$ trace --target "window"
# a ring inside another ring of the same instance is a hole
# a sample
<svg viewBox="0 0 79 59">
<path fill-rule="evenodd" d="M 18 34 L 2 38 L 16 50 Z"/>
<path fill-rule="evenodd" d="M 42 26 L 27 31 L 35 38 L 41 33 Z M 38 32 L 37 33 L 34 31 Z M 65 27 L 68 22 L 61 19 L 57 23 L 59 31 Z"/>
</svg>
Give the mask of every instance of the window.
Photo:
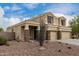
<svg viewBox="0 0 79 59">
<path fill-rule="evenodd" d="M 48 19 L 48 23 L 51 23 L 53 18 L 54 17 L 48 16 L 47 19 Z"/>
<path fill-rule="evenodd" d="M 61 20 L 61 25 L 64 26 L 65 26 L 65 20 Z"/>
</svg>

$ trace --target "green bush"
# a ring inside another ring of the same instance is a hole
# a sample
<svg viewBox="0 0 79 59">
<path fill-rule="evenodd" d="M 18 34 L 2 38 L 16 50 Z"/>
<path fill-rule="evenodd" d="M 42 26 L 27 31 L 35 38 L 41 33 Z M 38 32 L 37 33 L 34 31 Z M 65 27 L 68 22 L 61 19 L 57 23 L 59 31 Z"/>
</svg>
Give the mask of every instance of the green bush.
<svg viewBox="0 0 79 59">
<path fill-rule="evenodd" d="M 3 37 L 0 37 L 0 45 L 6 45 L 7 43 L 7 39 Z"/>
</svg>

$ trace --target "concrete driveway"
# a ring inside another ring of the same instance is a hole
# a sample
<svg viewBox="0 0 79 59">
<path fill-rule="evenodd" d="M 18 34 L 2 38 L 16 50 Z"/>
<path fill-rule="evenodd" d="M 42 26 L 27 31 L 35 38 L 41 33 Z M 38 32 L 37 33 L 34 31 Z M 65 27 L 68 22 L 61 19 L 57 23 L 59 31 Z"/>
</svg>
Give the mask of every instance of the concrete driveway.
<svg viewBox="0 0 79 59">
<path fill-rule="evenodd" d="M 59 42 L 66 43 L 70 44 L 79 45 L 79 39 L 67 39 L 65 40 L 56 40 Z"/>
</svg>

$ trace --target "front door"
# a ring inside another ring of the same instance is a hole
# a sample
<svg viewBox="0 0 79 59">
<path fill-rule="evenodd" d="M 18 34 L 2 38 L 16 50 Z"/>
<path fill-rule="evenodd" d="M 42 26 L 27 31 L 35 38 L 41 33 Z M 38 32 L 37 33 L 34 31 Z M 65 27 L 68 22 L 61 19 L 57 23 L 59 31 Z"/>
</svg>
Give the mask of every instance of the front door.
<svg viewBox="0 0 79 59">
<path fill-rule="evenodd" d="M 36 40 L 37 38 L 37 26 L 29 26 L 30 36 L 31 41 L 32 40 Z"/>
<path fill-rule="evenodd" d="M 57 40 L 60 40 L 61 38 L 61 32 L 59 31 L 57 31 Z"/>
</svg>

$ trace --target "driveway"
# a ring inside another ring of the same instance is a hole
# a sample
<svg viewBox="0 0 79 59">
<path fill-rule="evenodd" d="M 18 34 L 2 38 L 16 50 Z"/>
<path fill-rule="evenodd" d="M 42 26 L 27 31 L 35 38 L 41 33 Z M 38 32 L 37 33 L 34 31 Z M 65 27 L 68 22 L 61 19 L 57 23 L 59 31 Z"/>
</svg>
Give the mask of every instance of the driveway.
<svg viewBox="0 0 79 59">
<path fill-rule="evenodd" d="M 70 44 L 79 45 L 79 39 L 67 39 L 65 40 L 56 40 L 59 42 L 66 43 Z"/>
</svg>

